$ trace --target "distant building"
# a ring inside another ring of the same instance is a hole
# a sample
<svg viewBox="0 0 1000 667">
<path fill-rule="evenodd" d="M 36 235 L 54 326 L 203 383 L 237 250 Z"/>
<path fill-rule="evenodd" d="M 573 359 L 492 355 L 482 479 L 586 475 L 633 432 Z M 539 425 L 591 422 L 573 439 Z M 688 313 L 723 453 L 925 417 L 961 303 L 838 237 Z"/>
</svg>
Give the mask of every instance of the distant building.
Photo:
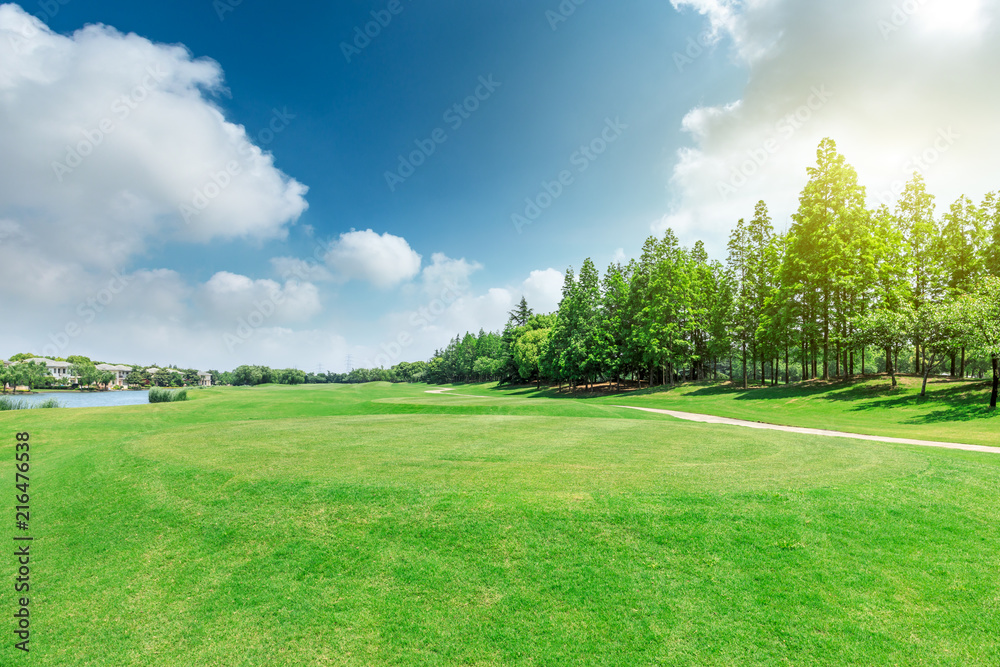
<svg viewBox="0 0 1000 667">
<path fill-rule="evenodd" d="M 95 368 L 100 371 L 109 371 L 115 374 L 115 379 L 111 384 L 124 388 L 128 388 L 127 377 L 132 370 L 130 366 L 121 365 L 99 364 Z"/>
<path fill-rule="evenodd" d="M 20 363 L 40 363 L 45 365 L 47 373 L 57 380 L 65 380 L 71 383 L 75 383 L 79 380 L 72 372 L 72 363 L 64 361 L 58 361 L 46 358 L 36 357 L 17 362 L 12 362 L 8 360 L 1 360 L 4 366 L 10 366 Z M 128 388 L 128 376 L 133 370 L 133 366 L 100 363 L 95 366 L 98 371 L 114 373 L 115 378 L 109 385 L 124 388 Z M 212 375 L 205 371 L 198 371 L 198 386 L 212 386 Z M 151 375 L 161 371 L 182 375 L 182 371 L 170 368 L 162 369 L 155 367 L 150 367 L 144 370 Z"/>
<path fill-rule="evenodd" d="M 45 364 L 48 373 L 53 377 L 57 379 L 66 379 L 72 381 L 76 379 L 71 372 L 72 363 L 63 361 L 56 361 L 45 358 L 31 358 L 20 363 L 40 363 Z"/>
</svg>

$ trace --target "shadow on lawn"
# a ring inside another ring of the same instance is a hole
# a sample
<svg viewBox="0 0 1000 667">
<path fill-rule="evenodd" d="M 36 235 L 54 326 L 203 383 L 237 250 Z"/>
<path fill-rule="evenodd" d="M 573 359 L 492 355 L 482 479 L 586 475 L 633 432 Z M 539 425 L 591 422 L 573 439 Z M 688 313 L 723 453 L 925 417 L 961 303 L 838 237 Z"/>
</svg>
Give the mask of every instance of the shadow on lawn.
<svg viewBox="0 0 1000 667">
<path fill-rule="evenodd" d="M 786 401 L 796 398 L 851 403 L 850 411 L 866 412 L 895 408 L 917 408 L 929 404 L 940 404 L 941 408 L 905 419 L 903 423 L 926 424 L 950 421 L 970 421 L 1000 415 L 1000 411 L 991 413 L 984 400 L 989 389 L 989 383 L 984 381 L 968 381 L 933 378 L 928 385 L 929 394 L 925 397 L 919 397 L 919 377 L 899 375 L 899 386 L 893 389 L 888 375 L 856 376 L 855 380 L 811 380 L 795 384 L 770 387 L 754 386 L 744 389 L 739 385 L 709 381 L 685 384 L 672 387 L 657 386 L 619 391 L 558 390 L 551 387 L 537 389 L 533 386 L 507 387 L 498 386 L 490 389 L 504 395 L 542 398 L 591 399 L 607 397 L 660 396 L 665 398 L 710 397 L 732 396 L 735 401 Z M 684 393 L 678 396 L 671 396 L 683 389 Z"/>
<path fill-rule="evenodd" d="M 897 408 L 916 408 L 933 404 L 941 404 L 941 408 L 902 420 L 902 423 L 925 424 L 953 421 L 968 421 L 986 418 L 1000 414 L 989 410 L 985 398 L 989 390 L 989 382 L 936 378 L 929 381 L 927 397 L 920 397 L 918 387 L 922 378 L 915 376 L 898 376 L 900 385 L 894 388 L 886 375 L 862 377 L 854 381 L 809 381 L 794 385 L 745 390 L 728 386 L 708 387 L 687 393 L 692 396 L 724 395 L 728 393 L 739 392 L 735 400 L 742 401 L 787 399 L 801 397 L 808 399 L 852 403 L 849 411 L 866 412 Z M 911 382 L 918 386 L 907 386 Z"/>
<path fill-rule="evenodd" d="M 994 417 L 1000 413 L 990 410 L 985 400 L 989 390 L 989 384 L 976 382 L 956 382 L 952 387 L 936 388 L 934 392 L 922 398 L 916 390 L 897 395 L 889 394 L 884 399 L 868 401 L 853 407 L 853 411 L 867 411 L 897 408 L 914 408 L 937 404 L 942 407 L 933 411 L 903 419 L 901 423 L 925 424 L 949 421 L 968 421 Z M 947 381 L 938 381 L 938 385 Z"/>
</svg>

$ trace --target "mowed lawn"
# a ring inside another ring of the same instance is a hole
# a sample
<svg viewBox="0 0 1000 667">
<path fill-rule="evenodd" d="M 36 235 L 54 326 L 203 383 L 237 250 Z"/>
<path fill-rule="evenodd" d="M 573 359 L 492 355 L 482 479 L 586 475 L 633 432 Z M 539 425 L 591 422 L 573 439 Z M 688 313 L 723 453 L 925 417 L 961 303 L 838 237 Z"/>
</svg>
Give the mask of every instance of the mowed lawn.
<svg viewBox="0 0 1000 667">
<path fill-rule="evenodd" d="M 853 382 L 831 382 L 815 381 L 787 386 L 743 388 L 725 383 L 687 383 L 674 388 L 658 387 L 609 395 L 599 393 L 556 391 L 546 388 L 541 391 L 528 387 L 499 390 L 492 386 L 479 385 L 470 389 L 488 395 L 585 399 L 601 405 L 626 405 L 694 412 L 769 423 L 885 436 L 965 443 L 1000 447 L 1000 412 L 989 412 L 990 383 L 985 381 L 964 381 L 936 378 L 930 379 L 926 398 L 920 396 L 921 377 L 898 376 L 899 387 L 893 389 L 887 376 L 870 376 Z"/>
<path fill-rule="evenodd" d="M 32 433 L 32 650 L 28 661 L 16 656 L 9 631 L 0 653 L 3 665 L 547 665 L 1000 664 L 1000 455 L 704 425 L 613 407 L 680 400 L 665 393 L 592 399 L 544 398 L 526 389 L 499 392 L 489 386 L 455 387 L 454 395 L 426 394 L 426 385 L 222 388 L 194 391 L 189 402 L 95 409 L 0 412 L 11 468 L 16 430 Z M 984 438 L 1000 420 L 968 419 L 962 423 Z M 933 437 L 942 423 L 914 424 L 909 437 Z M 846 412 L 883 396 L 836 403 Z M 0 560 L 0 574 L 12 582 L 13 557 Z M 866 412 L 875 420 L 892 412 L 876 405 Z M 9 583 L 2 614 L 14 611 Z M 682 409 L 705 412 L 693 397 Z"/>
</svg>

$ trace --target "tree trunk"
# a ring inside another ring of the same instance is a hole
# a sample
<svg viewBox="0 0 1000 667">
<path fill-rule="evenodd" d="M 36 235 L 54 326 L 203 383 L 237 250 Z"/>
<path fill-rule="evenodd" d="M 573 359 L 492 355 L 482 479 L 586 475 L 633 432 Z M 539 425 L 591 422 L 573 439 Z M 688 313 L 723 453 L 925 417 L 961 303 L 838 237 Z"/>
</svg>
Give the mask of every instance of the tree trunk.
<svg viewBox="0 0 1000 667">
<path fill-rule="evenodd" d="M 825 381 L 829 381 L 830 377 L 829 370 L 829 353 L 830 349 L 829 340 L 829 327 L 828 312 L 824 319 L 823 351 L 823 370 L 822 379 Z"/>
<path fill-rule="evenodd" d="M 1000 359 L 995 354 L 992 358 L 992 363 L 993 379 L 990 405 L 990 409 L 993 410 L 997 408 L 998 392 L 998 388 L 1000 388 L 1000 363 Z"/>
<path fill-rule="evenodd" d="M 920 395 L 921 397 L 925 397 L 928 378 L 929 374 L 929 370 L 932 366 L 936 365 L 936 354 L 932 358 L 932 363 L 929 364 L 926 358 L 927 357 L 923 358 L 921 364 L 923 368 L 923 378 L 922 387 Z"/>
<path fill-rule="evenodd" d="M 961 349 L 961 358 L 960 377 L 965 380 L 966 374 L 966 350 L 964 346 Z"/>
<path fill-rule="evenodd" d="M 789 346 L 786 342 L 785 353 L 785 384 L 788 385 L 789 383 Z"/>
<path fill-rule="evenodd" d="M 742 358 L 742 372 L 743 388 L 746 389 L 748 388 L 747 372 L 746 355 L 746 347 L 744 342 Z"/>
</svg>

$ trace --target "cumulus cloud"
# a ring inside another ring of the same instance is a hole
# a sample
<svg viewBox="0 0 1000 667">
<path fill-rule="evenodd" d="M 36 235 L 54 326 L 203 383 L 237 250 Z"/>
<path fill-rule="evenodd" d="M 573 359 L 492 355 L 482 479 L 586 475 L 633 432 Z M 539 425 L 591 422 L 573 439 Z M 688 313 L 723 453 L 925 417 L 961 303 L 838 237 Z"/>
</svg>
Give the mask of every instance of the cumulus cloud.
<svg viewBox="0 0 1000 667">
<path fill-rule="evenodd" d="M 260 311 L 272 324 L 305 321 L 318 313 L 321 309 L 318 291 L 313 284 L 289 280 L 282 285 L 272 280 L 263 279 L 255 280 L 243 275 L 223 271 L 215 273 L 201 288 L 200 295 L 204 301 L 205 312 L 220 320 L 233 320 L 244 317 L 255 311 Z"/>
<path fill-rule="evenodd" d="M 422 270 L 421 275 L 422 286 L 426 294 L 437 295 L 445 290 L 464 290 L 468 288 L 470 276 L 475 272 L 480 270 L 484 267 L 478 262 L 469 262 L 465 258 L 453 259 L 442 253 L 433 253 L 432 262 Z"/>
<path fill-rule="evenodd" d="M 338 240 L 332 243 L 325 257 L 326 262 L 342 281 L 357 280 L 368 282 L 379 288 L 388 288 L 409 280 L 420 273 L 422 257 L 412 249 L 404 238 L 387 233 L 379 234 L 369 229 L 362 231 L 352 231 L 341 234 Z"/>
<path fill-rule="evenodd" d="M 292 330 L 291 325 L 310 327 L 321 309 L 318 291 L 313 284 L 291 280 L 281 284 L 221 270 L 204 283 L 192 285 L 174 270 L 158 269 L 113 273 L 85 285 L 67 288 L 64 302 L 21 316 L 19 328 L 4 333 L 4 345 L 10 355 L 17 350 L 58 357 L 81 352 L 95 358 L 142 363 L 163 362 L 161 355 L 170 352 L 170 361 L 204 367 L 231 367 L 241 363 L 304 364 L 318 358 L 330 365 L 329 349 L 303 347 L 305 341 L 335 341 L 339 351 L 347 348 L 342 338 L 330 331 L 320 332 L 314 329 Z M 280 350 L 279 341 L 293 341 L 294 349 Z"/>
<path fill-rule="evenodd" d="M 184 47 L 160 44 L 101 25 L 90 25 L 68 36 L 58 34 L 14 4 L 0 5 L 0 211 L 0 217 L 19 226 L 23 235 L 0 242 L 0 267 L 17 258 L 34 262 L 42 283 L 52 277 L 75 275 L 79 268 L 106 270 L 123 264 L 146 247 L 151 238 L 190 242 L 240 238 L 259 239 L 284 238 L 289 227 L 306 208 L 305 187 L 276 168 L 272 156 L 251 143 L 243 127 L 228 122 L 211 97 L 222 90 L 223 72 L 214 60 L 194 58 Z M 12 284 L 12 273 L 0 268 L 0 284 Z"/>
<path fill-rule="evenodd" d="M 531 272 L 528 278 L 523 281 L 519 291 L 526 299 L 530 308 L 537 313 L 550 313 L 556 310 L 562 297 L 562 287 L 564 279 L 564 274 L 556 269 L 550 268 L 543 270 L 535 270 Z"/>
<path fill-rule="evenodd" d="M 268 351 L 273 360 L 303 354 L 301 347 L 281 355 L 264 341 L 322 339 L 327 345 L 338 345 L 331 334 L 286 333 L 285 323 L 307 323 L 321 311 L 318 291 L 308 275 L 278 283 L 221 271 L 202 285 L 166 268 L 128 268 L 153 245 L 243 239 L 256 242 L 282 238 L 306 208 L 305 187 L 276 168 L 273 157 L 252 143 L 243 127 L 230 123 L 214 100 L 224 89 L 220 64 L 194 56 L 182 46 L 159 44 L 103 25 L 88 26 L 70 35 L 57 34 L 15 4 L 0 7 L 0 289 L 5 309 L 18 313 L 19 328 L 4 331 L 3 345 L 9 354 L 19 350 L 58 356 L 80 352 L 107 360 L 153 362 L 160 351 L 182 352 L 170 361 L 220 366 L 228 359 L 255 361 L 250 351 Z M 274 302 L 273 314 L 235 347 L 226 345 L 223 336 L 267 300 Z M 274 110 L 274 118 L 261 121 L 273 129 L 294 120 L 286 110 Z"/>
<path fill-rule="evenodd" d="M 721 105 L 693 108 L 681 123 L 693 143 L 679 151 L 671 182 L 677 193 L 676 208 L 652 229 L 674 228 L 688 244 L 702 237 L 716 253 L 723 252 L 728 231 L 739 217 L 751 217 L 756 200 L 765 199 L 779 228 L 788 223 L 821 139 L 830 136 L 858 171 L 872 204 L 891 203 L 913 171 L 921 171 L 942 206 L 964 193 L 976 198 L 1000 186 L 991 167 L 1000 148 L 1000 127 L 993 121 L 1000 93 L 990 82 L 1000 54 L 997 3 L 984 0 L 921 0 L 910 4 L 889 0 L 848 0 L 834 4 L 791 0 L 672 0 L 675 7 L 702 12 L 748 72 L 748 83 L 739 98 Z M 684 72 L 691 77 L 697 68 L 690 65 Z"/>
</svg>

